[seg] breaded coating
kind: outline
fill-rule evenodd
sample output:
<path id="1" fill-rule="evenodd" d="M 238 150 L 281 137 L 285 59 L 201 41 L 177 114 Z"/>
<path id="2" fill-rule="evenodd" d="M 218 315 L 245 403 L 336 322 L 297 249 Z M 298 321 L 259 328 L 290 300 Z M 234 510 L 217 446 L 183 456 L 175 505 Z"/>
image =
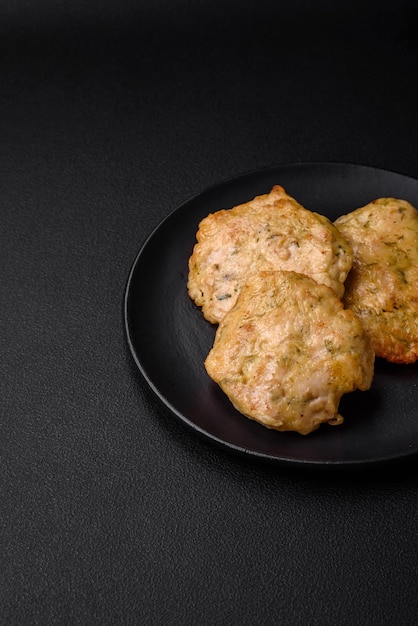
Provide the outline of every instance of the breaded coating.
<path id="1" fill-rule="evenodd" d="M 235 305 L 224 317 L 217 330 L 213 347 L 206 358 L 205 365 L 208 374 L 223 390 L 238 411 L 269 428 L 281 431 L 295 431 L 304 435 L 311 433 L 323 423 L 340 424 L 344 419 L 337 413 L 341 396 L 356 389 L 367 390 L 371 385 L 374 369 L 374 354 L 360 321 L 352 311 L 344 309 L 341 300 L 330 287 L 316 283 L 311 277 L 294 272 L 278 271 L 259 273 L 251 276 L 242 288 Z"/>
<path id="2" fill-rule="evenodd" d="M 418 354 L 418 210 L 405 200 L 392 198 L 379 198 L 371 203 L 337 219 L 335 223 L 344 236 L 351 242 L 354 254 L 353 267 L 347 279 L 344 303 L 359 316 L 367 333 L 371 339 L 376 355 L 394 363 L 412 363 L 416 361 Z"/>
<path id="3" fill-rule="evenodd" d="M 291 270 L 309 275 L 319 283 L 330 286 L 338 296 L 342 297 L 344 290 L 343 284 L 352 265 L 352 250 L 346 240 L 328 218 L 306 209 L 286 193 L 282 186 L 275 185 L 270 193 L 258 196 L 246 203 L 210 214 L 200 222 L 196 237 L 197 241 L 189 261 L 188 292 L 196 304 L 201 307 L 204 317 L 212 323 L 219 323 L 225 314 L 233 307 L 242 286 L 250 274 L 262 271 Z"/>

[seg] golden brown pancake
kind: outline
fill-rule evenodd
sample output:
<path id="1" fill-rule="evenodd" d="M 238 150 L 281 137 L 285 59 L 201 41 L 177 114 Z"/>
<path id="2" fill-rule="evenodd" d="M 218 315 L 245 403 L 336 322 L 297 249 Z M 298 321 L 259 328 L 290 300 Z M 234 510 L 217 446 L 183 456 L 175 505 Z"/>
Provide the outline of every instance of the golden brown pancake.
<path id="1" fill-rule="evenodd" d="M 366 390 L 371 386 L 374 367 L 374 354 L 360 321 L 351 310 L 344 310 L 341 300 L 330 287 L 316 283 L 311 277 L 294 272 L 278 271 L 253 274 L 242 288 L 234 306 L 224 317 L 217 330 L 214 344 L 205 362 L 207 373 L 221 388 L 240 412 L 267 427 L 281 431 L 295 431 L 305 435 L 317 429 L 322 423 L 339 424 L 344 420 L 337 412 L 342 395 L 357 389 Z"/>
<path id="2" fill-rule="evenodd" d="M 188 292 L 196 304 L 201 307 L 204 317 L 211 322 L 218 323 L 233 306 L 242 287 L 250 274 L 262 271 L 290 270 L 309 275 L 319 283 L 330 286 L 338 296 L 342 297 L 344 290 L 343 284 L 352 265 L 352 248 L 330 220 L 323 216 L 308 210 L 287 194 L 281 186 L 275 185 L 270 193 L 258 196 L 246 203 L 210 214 L 201 221 L 196 237 L 197 241 L 189 261 Z"/>
<path id="3" fill-rule="evenodd" d="M 418 210 L 407 201 L 393 198 L 379 198 L 371 203 L 337 219 L 335 224 L 352 246 L 354 254 L 353 267 L 347 279 L 344 303 L 359 316 L 367 333 L 371 339 L 376 355 L 394 363 L 414 363 L 418 355 Z"/>

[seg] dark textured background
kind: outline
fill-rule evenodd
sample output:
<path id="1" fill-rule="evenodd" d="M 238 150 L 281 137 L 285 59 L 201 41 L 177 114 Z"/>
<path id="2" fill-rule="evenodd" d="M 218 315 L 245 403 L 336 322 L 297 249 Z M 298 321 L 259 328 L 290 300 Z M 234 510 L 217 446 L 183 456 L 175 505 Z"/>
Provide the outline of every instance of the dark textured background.
<path id="1" fill-rule="evenodd" d="M 2 1 L 0 9 L 0 372 L 0 623 L 7 625 L 186 624 L 331 624 L 412 625 L 418 611 L 417 459 L 373 470 L 325 472 L 266 466 L 232 456 L 195 436 L 162 407 L 137 372 L 124 342 L 122 304 L 126 278 L 137 251 L 151 230 L 181 203 L 211 185 L 255 168 L 296 161 L 336 161 L 364 163 L 418 177 L 418 14 L 415 2 L 403 0 L 385 4 L 373 2 L 184 0 L 42 2 Z"/>

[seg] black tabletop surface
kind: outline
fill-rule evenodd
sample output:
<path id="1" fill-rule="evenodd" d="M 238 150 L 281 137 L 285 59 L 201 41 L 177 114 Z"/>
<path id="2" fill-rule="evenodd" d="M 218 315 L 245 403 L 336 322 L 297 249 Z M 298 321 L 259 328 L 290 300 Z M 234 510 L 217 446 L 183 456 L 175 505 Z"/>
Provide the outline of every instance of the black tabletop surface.
<path id="1" fill-rule="evenodd" d="M 126 341 L 123 314 L 126 280 L 139 249 L 156 227 L 179 206 L 212 186 L 255 170 L 293 163 L 337 162 L 366 165 L 418 178 L 418 14 L 415 2 L 403 0 L 391 3 L 228 0 L 80 1 L 65 3 L 3 2 L 0 23 L 0 255 L 1 262 L 0 353 L 0 487 L 0 623 L 6 625 L 203 624 L 319 624 L 414 624 L 418 608 L 418 485 L 416 457 L 358 467 L 318 467 L 271 463 L 217 446 L 177 418 L 148 385 L 138 369 Z"/>

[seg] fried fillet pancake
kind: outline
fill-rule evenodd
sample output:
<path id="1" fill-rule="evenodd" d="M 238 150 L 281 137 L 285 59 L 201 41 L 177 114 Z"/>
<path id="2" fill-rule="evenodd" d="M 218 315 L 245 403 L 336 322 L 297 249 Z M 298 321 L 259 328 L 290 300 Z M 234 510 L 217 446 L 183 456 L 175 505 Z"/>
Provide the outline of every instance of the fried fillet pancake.
<path id="1" fill-rule="evenodd" d="M 304 435 L 311 433 L 323 423 L 339 424 L 344 420 L 337 412 L 342 395 L 356 389 L 367 390 L 371 385 L 374 368 L 374 354 L 360 321 L 352 311 L 344 310 L 342 302 L 331 288 L 317 283 L 308 276 L 286 271 L 253 274 L 242 288 L 235 305 L 224 317 L 217 329 L 214 344 L 205 361 L 205 366 L 209 375 L 221 388 L 240 412 L 270 428 L 282 431 L 296 431 Z"/>
<path id="2" fill-rule="evenodd" d="M 273 186 L 270 193 L 258 196 L 246 203 L 210 214 L 200 222 L 195 246 L 189 261 L 188 292 L 196 304 L 201 307 L 204 317 L 212 323 L 218 323 L 234 304 L 242 286 L 249 274 L 261 271 L 290 270 L 309 275 L 318 282 L 330 286 L 341 297 L 344 291 L 343 284 L 352 264 L 352 248 L 332 223 L 325 217 L 306 209 L 286 193 L 282 186 Z"/>
<path id="3" fill-rule="evenodd" d="M 414 363 L 418 356 L 418 211 L 408 201 L 391 198 L 380 198 L 371 203 L 337 219 L 335 223 L 344 236 L 351 242 L 354 254 L 353 267 L 347 279 L 344 303 L 359 316 L 367 333 L 371 339 L 376 355 L 394 363 Z"/>

